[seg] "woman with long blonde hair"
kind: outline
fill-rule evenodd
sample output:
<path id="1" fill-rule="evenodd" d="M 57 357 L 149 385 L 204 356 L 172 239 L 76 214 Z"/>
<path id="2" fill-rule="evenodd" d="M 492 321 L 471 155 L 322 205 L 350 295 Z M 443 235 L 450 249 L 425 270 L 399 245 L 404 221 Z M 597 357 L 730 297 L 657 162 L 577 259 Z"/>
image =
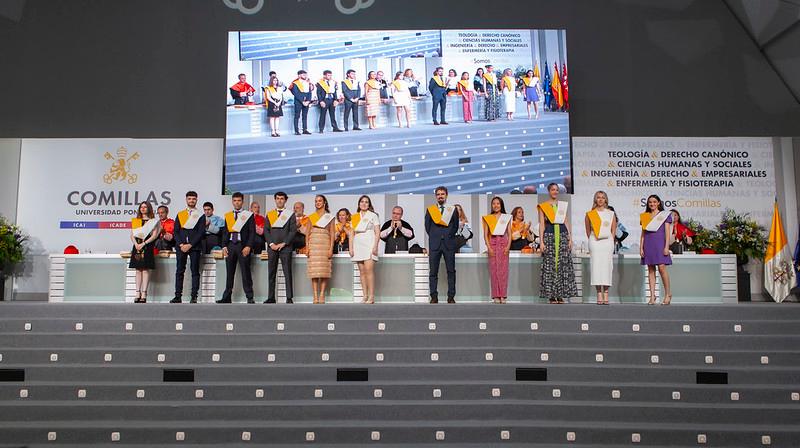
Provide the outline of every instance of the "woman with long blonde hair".
<path id="1" fill-rule="evenodd" d="M 608 195 L 603 191 L 597 191 L 594 195 L 592 209 L 586 213 L 584 222 L 587 237 L 589 241 L 590 261 L 590 284 L 596 287 L 598 305 L 608 305 L 608 289 L 612 285 L 613 267 L 614 240 L 617 224 L 614 212 L 608 209 Z"/>

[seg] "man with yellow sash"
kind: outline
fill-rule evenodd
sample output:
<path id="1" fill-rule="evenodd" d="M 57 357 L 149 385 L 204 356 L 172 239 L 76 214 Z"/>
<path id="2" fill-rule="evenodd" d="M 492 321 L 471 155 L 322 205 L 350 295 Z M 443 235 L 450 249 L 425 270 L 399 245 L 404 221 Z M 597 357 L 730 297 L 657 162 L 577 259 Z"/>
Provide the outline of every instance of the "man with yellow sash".
<path id="1" fill-rule="evenodd" d="M 430 304 L 438 303 L 438 276 L 441 257 L 444 256 L 447 274 L 448 290 L 448 303 L 455 303 L 456 285 L 455 255 L 457 248 L 456 235 L 459 229 L 459 217 L 455 207 L 446 203 L 448 194 L 447 187 L 440 186 L 435 189 L 435 194 L 437 203 L 428 207 L 425 216 L 425 229 L 429 238 L 429 280 Z"/>
<path id="2" fill-rule="evenodd" d="M 206 227 L 205 222 L 206 218 L 202 211 L 197 209 L 197 193 L 189 190 L 186 194 L 187 208 L 178 213 L 174 225 L 174 237 L 176 244 L 176 263 L 175 296 L 169 303 L 181 303 L 183 290 L 184 276 L 188 259 L 190 263 L 191 281 L 191 303 L 197 303 L 200 283 L 200 267 L 202 256 L 202 244 Z"/>
<path id="3" fill-rule="evenodd" d="M 339 103 L 337 95 L 336 83 L 332 79 L 332 70 L 324 70 L 322 79 L 316 85 L 318 104 L 320 108 L 319 115 L 319 133 L 323 133 L 326 123 L 326 114 L 330 116 L 331 124 L 334 132 L 343 132 L 338 127 L 335 116 L 335 109 Z"/>
<path id="4" fill-rule="evenodd" d="M 254 213 L 243 209 L 243 193 L 235 192 L 232 196 L 233 210 L 225 214 L 222 241 L 222 254 L 225 259 L 226 271 L 226 279 L 225 288 L 221 299 L 216 303 L 231 303 L 236 270 L 238 265 L 241 274 L 243 289 L 248 303 L 255 303 L 253 295 L 253 285 L 251 273 L 251 254 L 256 233 L 255 226 Z"/>
<path id="5" fill-rule="evenodd" d="M 294 118 L 293 122 L 295 135 L 301 135 L 299 128 L 299 121 L 302 115 L 303 134 L 311 135 L 308 129 L 307 120 L 309 108 L 312 100 L 312 88 L 311 84 L 308 80 L 308 76 L 306 70 L 299 70 L 297 79 L 293 81 L 289 88 L 294 98 Z"/>
<path id="6" fill-rule="evenodd" d="M 360 131 L 358 116 L 359 114 L 358 110 L 359 100 L 362 94 L 360 84 L 355 78 L 356 71 L 352 69 L 348 69 L 346 73 L 346 78 L 341 84 L 341 89 L 343 97 L 344 107 L 344 131 L 348 131 L 349 118 L 352 113 L 353 129 L 355 131 Z"/>
<path id="7" fill-rule="evenodd" d="M 279 191 L 274 194 L 276 208 L 268 212 L 265 224 L 264 236 L 267 245 L 268 259 L 268 299 L 263 303 L 276 303 L 276 285 L 278 261 L 280 261 L 284 275 L 286 295 L 286 303 L 293 303 L 293 296 L 292 259 L 293 251 L 292 242 L 297 232 L 297 223 L 293 212 L 285 208 L 288 197 L 286 193 Z"/>
<path id="8" fill-rule="evenodd" d="M 432 113 L 433 124 L 438 125 L 440 124 L 445 125 L 449 124 L 445 121 L 445 116 L 447 101 L 446 95 L 447 93 L 446 82 L 443 77 L 443 67 L 437 67 L 434 72 L 428 87 L 433 102 Z M 440 112 L 440 120 L 437 122 L 437 108 Z"/>

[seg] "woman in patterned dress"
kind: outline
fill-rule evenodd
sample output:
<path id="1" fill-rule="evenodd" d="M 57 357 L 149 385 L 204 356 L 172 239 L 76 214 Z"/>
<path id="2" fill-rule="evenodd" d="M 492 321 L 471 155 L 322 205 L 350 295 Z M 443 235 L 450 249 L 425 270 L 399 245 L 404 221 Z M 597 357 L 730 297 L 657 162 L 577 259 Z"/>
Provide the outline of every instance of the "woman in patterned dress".
<path id="1" fill-rule="evenodd" d="M 307 248 L 308 248 L 307 275 L 311 279 L 313 292 L 313 303 L 325 304 L 325 291 L 332 272 L 332 262 L 335 221 L 331 216 L 327 223 L 322 224 L 321 220 L 330 213 L 327 198 L 323 195 L 316 195 L 315 200 L 315 212 L 306 220 Z"/>
<path id="2" fill-rule="evenodd" d="M 540 287 L 540 297 L 547 299 L 549 303 L 564 303 L 564 299 L 578 296 L 571 253 L 573 243 L 571 237 L 569 216 L 568 212 L 562 223 L 554 222 L 545 210 L 549 208 L 557 212 L 559 207 L 566 207 L 566 203 L 558 202 L 559 186 L 552 182 L 548 187 L 549 200 L 538 205 L 539 225 L 542 236 L 542 265 Z"/>

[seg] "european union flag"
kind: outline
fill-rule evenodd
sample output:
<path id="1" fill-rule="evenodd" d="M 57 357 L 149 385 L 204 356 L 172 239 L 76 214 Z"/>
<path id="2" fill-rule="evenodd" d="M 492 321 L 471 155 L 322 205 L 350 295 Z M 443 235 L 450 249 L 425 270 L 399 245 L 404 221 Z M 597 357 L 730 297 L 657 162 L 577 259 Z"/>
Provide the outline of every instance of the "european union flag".
<path id="1" fill-rule="evenodd" d="M 550 104 L 552 97 L 552 93 L 550 88 L 551 80 L 548 65 L 546 60 L 544 66 L 544 81 L 543 85 L 544 101 L 544 110 L 551 110 Z"/>

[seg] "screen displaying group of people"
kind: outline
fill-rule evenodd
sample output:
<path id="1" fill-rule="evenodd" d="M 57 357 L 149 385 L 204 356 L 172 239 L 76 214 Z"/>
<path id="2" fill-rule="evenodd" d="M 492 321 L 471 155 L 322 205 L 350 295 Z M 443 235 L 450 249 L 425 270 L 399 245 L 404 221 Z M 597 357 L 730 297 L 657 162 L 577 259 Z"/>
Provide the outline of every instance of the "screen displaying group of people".
<path id="1" fill-rule="evenodd" d="M 295 135 L 311 134 L 308 128 L 308 110 L 313 105 L 319 106 L 318 132 L 323 133 L 329 116 L 333 132 L 349 132 L 352 119 L 352 130 L 360 132 L 359 115 L 359 106 L 365 106 L 369 129 L 377 128 L 376 120 L 382 104 L 390 104 L 395 107 L 398 127 L 410 127 L 410 113 L 411 101 L 429 94 L 432 101 L 432 121 L 434 125 L 448 125 L 445 117 L 448 96 L 457 95 L 462 98 L 463 117 L 464 123 L 471 123 L 477 114 L 473 113 L 474 102 L 479 95 L 485 97 L 482 118 L 487 121 L 496 121 L 500 116 L 501 97 L 506 118 L 511 121 L 516 110 L 517 97 L 520 92 L 526 103 L 528 118 L 539 118 L 538 103 L 543 96 L 542 86 L 539 78 L 531 68 L 523 77 L 517 77 L 509 67 L 498 74 L 491 64 L 477 69 L 474 75 L 466 71 L 459 75 L 455 69 L 450 69 L 445 77 L 443 67 L 437 67 L 432 73 L 427 85 L 419 81 L 411 68 L 396 72 L 391 82 L 386 80 L 382 71 L 369 71 L 364 82 L 358 80 L 356 70 L 348 69 L 343 81 L 335 81 L 331 70 L 324 70 L 321 79 L 314 83 L 305 70 L 299 70 L 295 79 L 287 85 L 279 79 L 276 72 L 270 72 L 267 86 L 263 88 L 264 105 L 267 111 L 272 137 L 280 137 L 279 122 L 286 100 L 284 93 L 288 91 L 293 99 L 294 108 L 293 127 Z M 238 74 L 239 81 L 230 87 L 230 93 L 236 105 L 254 104 L 255 88 L 247 82 L 246 74 Z M 336 107 L 343 105 L 343 128 L 339 127 L 336 118 Z"/>
<path id="2" fill-rule="evenodd" d="M 251 256 L 266 251 L 268 262 L 268 295 L 264 303 L 275 303 L 278 260 L 283 270 L 287 303 L 293 303 L 292 257 L 296 252 L 307 256 L 307 275 L 313 286 L 313 303 L 324 303 L 331 272 L 333 253 L 346 253 L 358 266 L 363 292 L 363 303 L 375 303 L 375 268 L 380 240 L 385 242 L 384 253 L 424 253 L 428 254 L 430 303 L 439 303 L 438 280 L 440 261 L 444 258 L 447 281 L 447 303 L 456 303 L 456 253 L 467 247 L 473 235 L 462 206 L 448 203 L 448 189 L 441 185 L 435 189 L 436 203 L 425 208 L 424 225 L 428 240 L 428 249 L 409 244 L 415 237 L 415 229 L 403 219 L 403 209 L 397 205 L 382 225 L 368 195 L 359 197 L 354 213 L 345 208 L 332 213 L 325 195 L 317 195 L 314 200 L 314 211 L 307 216 L 303 202 L 296 202 L 292 210 L 287 209 L 288 194 L 281 192 L 274 193 L 275 208 L 262 215 L 257 201 L 245 209 L 244 194 L 232 194 L 232 210 L 221 217 L 214 214 L 214 206 L 207 201 L 199 210 L 196 191 L 186 193 L 186 207 L 170 220 L 167 206 L 157 207 L 157 218 L 150 202 L 141 202 L 131 224 L 132 251 L 129 267 L 136 270 L 136 303 L 146 303 L 150 271 L 155 268 L 155 251 L 176 251 L 175 295 L 171 303 L 182 302 L 184 277 L 188 263 L 191 275 L 191 302 L 196 303 L 199 291 L 201 257 L 215 249 L 221 249 L 227 272 L 224 293 L 217 303 L 231 303 L 236 271 L 240 271 L 242 286 L 248 303 L 255 303 L 251 273 Z M 495 196 L 490 203 L 490 213 L 481 218 L 482 235 L 487 249 L 491 296 L 493 303 L 507 303 L 509 252 L 540 253 L 542 257 L 540 296 L 554 304 L 578 296 L 572 259 L 573 242 L 567 202 L 559 200 L 559 185 L 551 184 L 547 187 L 549 199 L 537 205 L 538 228 L 526 221 L 522 207 L 516 207 L 508 215 L 503 198 Z M 666 294 L 661 304 L 670 304 L 671 296 L 667 266 L 671 264 L 671 245 L 691 239 L 691 232 L 681 225 L 676 211 L 665 211 L 659 196 L 651 195 L 640 218 L 642 233 L 640 244 L 641 263 L 648 267 L 651 296 L 647 303 L 655 303 L 655 271 L 659 271 Z M 594 196 L 592 207 L 585 215 L 585 229 L 590 251 L 590 284 L 596 287 L 598 304 L 608 304 L 608 290 L 612 283 L 613 255 L 619 242 L 627 235 L 609 204 L 606 192 L 598 191 Z"/>

